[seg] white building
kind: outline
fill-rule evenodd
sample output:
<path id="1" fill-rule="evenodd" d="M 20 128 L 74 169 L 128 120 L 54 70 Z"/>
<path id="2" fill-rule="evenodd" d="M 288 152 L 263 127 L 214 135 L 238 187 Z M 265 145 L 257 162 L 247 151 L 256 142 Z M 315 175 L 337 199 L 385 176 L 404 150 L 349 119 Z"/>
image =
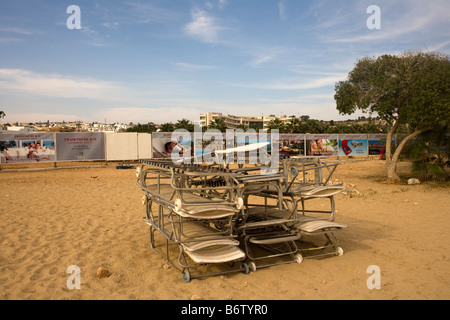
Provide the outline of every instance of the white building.
<path id="1" fill-rule="evenodd" d="M 221 113 L 207 113 L 205 114 L 200 114 L 200 124 L 203 126 L 209 126 L 214 119 L 219 118 L 223 119 L 227 128 L 236 129 L 240 125 L 244 125 L 248 127 L 252 127 L 260 129 L 266 129 L 270 121 L 271 121 L 277 118 L 278 119 L 287 124 L 291 119 L 290 117 L 280 116 L 279 117 L 273 116 L 243 116 L 225 115 Z"/>
<path id="2" fill-rule="evenodd" d="M 33 127 L 21 126 L 8 126 L 7 129 L 7 131 L 11 131 L 23 133 L 39 131 L 37 129 Z"/>

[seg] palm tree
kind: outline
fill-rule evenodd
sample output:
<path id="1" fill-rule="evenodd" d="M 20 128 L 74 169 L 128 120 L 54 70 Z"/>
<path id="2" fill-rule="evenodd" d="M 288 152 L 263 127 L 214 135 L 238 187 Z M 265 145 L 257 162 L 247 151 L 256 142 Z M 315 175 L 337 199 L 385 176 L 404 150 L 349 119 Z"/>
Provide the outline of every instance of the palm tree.
<path id="1" fill-rule="evenodd" d="M 270 131 L 276 129 L 280 132 L 278 133 L 283 133 L 285 128 L 283 121 L 277 118 L 274 119 L 269 121 L 267 127 Z"/>
<path id="2" fill-rule="evenodd" d="M 300 133 L 301 131 L 301 124 L 302 124 L 300 119 L 299 118 L 291 117 L 290 121 L 289 122 L 286 126 L 287 131 L 291 133 Z"/>
<path id="3" fill-rule="evenodd" d="M 319 121 L 312 119 L 308 119 L 305 124 L 307 129 L 308 133 L 322 133 L 322 127 Z"/>
<path id="4" fill-rule="evenodd" d="M 194 125 L 190 120 L 186 119 L 183 118 L 183 119 L 177 121 L 176 125 L 175 123 L 175 128 L 178 129 L 184 129 L 190 131 L 188 132 L 193 132 L 194 130 Z"/>
<path id="5" fill-rule="evenodd" d="M 175 126 L 171 123 L 164 123 L 160 125 L 160 131 L 163 132 L 173 132 L 175 130 Z"/>
<path id="6" fill-rule="evenodd" d="M 151 132 L 150 133 L 158 131 L 157 130 L 157 126 L 152 122 L 148 122 L 147 125 L 147 132 Z"/>
<path id="7" fill-rule="evenodd" d="M 208 127 L 210 129 L 216 129 L 222 132 L 225 132 L 227 128 L 226 124 L 225 123 L 224 119 L 218 117 L 213 119 Z"/>
<path id="8" fill-rule="evenodd" d="M 258 131 L 263 129 L 264 128 L 255 123 L 250 123 L 249 128 L 247 129 L 252 129 L 256 131 L 257 133 Z"/>
<path id="9" fill-rule="evenodd" d="M 235 128 L 237 129 L 244 130 L 242 131 L 246 131 L 250 128 L 246 125 L 244 124 L 240 124 Z"/>

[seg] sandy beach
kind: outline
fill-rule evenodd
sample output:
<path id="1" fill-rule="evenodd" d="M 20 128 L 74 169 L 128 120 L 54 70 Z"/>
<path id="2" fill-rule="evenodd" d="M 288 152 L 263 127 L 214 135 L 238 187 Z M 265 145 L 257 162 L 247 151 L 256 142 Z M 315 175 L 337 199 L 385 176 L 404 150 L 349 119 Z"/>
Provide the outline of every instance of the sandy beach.
<path id="1" fill-rule="evenodd" d="M 1 209 L 0 298 L 4 300 L 20 299 L 51 300 L 156 299 L 190 300 L 194 297 L 206 300 L 238 300 L 381 299 L 450 299 L 450 233 L 450 189 L 444 184 L 428 182 L 415 185 L 386 183 L 384 162 L 377 160 L 365 161 L 343 161 L 332 178 L 342 181 L 351 192 L 336 197 L 337 221 L 348 225 L 338 236 L 345 255 L 318 259 L 307 259 L 300 264 L 294 263 L 260 269 L 249 274 L 237 273 L 197 279 L 185 284 L 180 272 L 166 263 L 163 258 L 150 250 L 148 226 L 141 220 L 145 213 L 141 200 L 143 193 L 137 185 L 134 169 L 118 169 L 112 164 L 106 167 L 28 171 L 0 171 Z M 81 289 L 70 290 L 67 286 L 67 268 L 72 265 L 80 266 L 81 274 Z M 367 288 L 368 269 L 372 265 L 379 266 L 381 273 L 381 289 Z M 109 277 L 98 278 L 96 273 L 99 266 L 108 269 L 110 273 Z M 407 163 L 400 163 L 400 173 L 406 178 L 409 167 Z"/>

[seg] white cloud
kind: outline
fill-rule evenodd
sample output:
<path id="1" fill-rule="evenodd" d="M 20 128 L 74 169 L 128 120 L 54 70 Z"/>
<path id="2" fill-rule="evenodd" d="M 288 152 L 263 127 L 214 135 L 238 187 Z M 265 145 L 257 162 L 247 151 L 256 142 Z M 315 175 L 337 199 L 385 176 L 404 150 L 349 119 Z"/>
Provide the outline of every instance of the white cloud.
<path id="1" fill-rule="evenodd" d="M 206 42 L 218 42 L 219 38 L 218 37 L 219 31 L 223 29 L 218 23 L 216 19 L 206 12 L 198 9 L 193 9 L 191 13 L 192 21 L 186 25 L 185 24 L 184 30 L 187 34 L 193 37 Z"/>
<path id="2" fill-rule="evenodd" d="M 86 25 L 82 25 L 81 31 L 91 40 L 87 43 L 90 45 L 97 47 L 101 47 L 105 46 L 104 42 L 98 31 L 94 30 L 88 26 Z"/>
<path id="3" fill-rule="evenodd" d="M 346 80 L 347 74 L 335 74 L 337 75 L 328 76 L 307 80 L 308 81 L 303 80 L 299 81 L 298 79 L 280 80 L 272 82 L 262 83 L 241 83 L 231 84 L 239 87 L 259 89 L 272 90 L 300 90 L 320 88 L 328 86 L 334 86 L 335 83 L 342 80 Z"/>
<path id="4" fill-rule="evenodd" d="M 281 0 L 278 3 L 278 7 L 280 19 L 284 21 L 287 20 L 287 11 L 285 3 Z"/>
<path id="5" fill-rule="evenodd" d="M 438 44 L 436 44 L 430 47 L 427 47 L 426 49 L 431 52 L 438 51 L 442 50 L 444 48 L 448 48 L 450 44 L 450 41 L 446 41 Z M 449 51 L 448 49 L 447 52 Z"/>
<path id="6" fill-rule="evenodd" d="M 133 22 L 134 24 L 135 22 L 147 24 L 152 23 L 164 23 L 170 21 L 177 21 L 181 15 L 176 11 L 157 6 L 153 4 L 149 3 L 127 1 L 125 4 L 130 7 L 132 11 L 127 19 L 131 19 L 127 23 Z"/>
<path id="7" fill-rule="evenodd" d="M 371 41 L 387 41 L 397 39 L 403 40 L 407 39 L 411 40 L 426 35 L 431 38 L 436 34 L 442 35 L 446 33 L 450 36 L 448 27 L 448 13 L 450 9 L 450 2 L 446 0 L 424 1 L 416 1 L 412 0 L 407 2 L 384 2 L 378 3 L 380 10 L 381 29 L 377 30 L 368 30 L 365 24 L 366 20 L 371 16 L 365 12 L 367 4 L 362 2 L 356 3 L 352 10 L 345 12 L 339 12 L 327 15 L 328 19 L 318 26 L 318 30 L 330 30 L 330 33 L 325 33 L 330 42 L 353 43 L 359 43 Z"/>
<path id="8" fill-rule="evenodd" d="M 250 55 L 254 56 L 253 60 L 249 62 L 249 65 L 254 68 L 256 68 L 270 61 L 273 61 L 278 57 L 285 54 L 289 52 L 289 48 L 277 47 L 260 47 L 256 48 L 246 48 L 247 51 L 250 51 Z M 279 61 L 275 61 L 276 62 L 281 62 Z"/>
<path id="9" fill-rule="evenodd" d="M 218 67 L 217 66 L 207 65 L 200 65 L 192 64 L 181 62 L 172 63 L 172 64 L 183 69 L 188 70 L 193 70 L 191 71 L 200 70 L 209 70 L 218 69 Z"/>
<path id="10" fill-rule="evenodd" d="M 107 27 L 105 28 L 115 29 L 119 27 L 119 23 L 117 22 L 112 23 L 110 22 L 106 22 L 101 24 L 103 25 L 101 26 Z"/>
<path id="11" fill-rule="evenodd" d="M 219 0 L 219 4 L 218 5 L 220 9 L 222 9 L 228 4 L 228 0 Z"/>
<path id="12" fill-rule="evenodd" d="M 225 8 L 227 6 L 228 2 L 228 0 L 214 0 L 210 1 L 206 1 L 205 6 L 209 9 L 214 9 L 217 5 L 217 8 L 221 10 Z"/>
<path id="13" fill-rule="evenodd" d="M 48 120 L 51 122 L 70 121 L 89 121 L 89 119 L 84 119 L 78 115 L 62 113 L 42 113 L 44 112 L 38 113 L 34 112 L 28 113 L 16 113 L 12 112 L 7 114 L 7 118 L 4 120 L 10 123 L 19 122 L 44 122 Z"/>
<path id="14" fill-rule="evenodd" d="M 137 84 L 125 84 L 120 82 L 106 81 L 93 78 L 86 78 L 54 74 L 43 74 L 21 69 L 0 69 L 0 95 L 4 104 L 9 109 L 4 111 L 8 114 L 8 121 L 45 121 L 49 119 L 69 120 L 102 121 L 105 117 L 112 122 L 143 122 L 143 118 L 147 117 L 147 121 L 160 122 L 158 121 L 169 122 L 183 118 L 198 119 L 198 106 L 212 106 L 211 101 L 193 98 L 192 82 L 186 81 L 167 81 L 159 79 L 156 83 L 142 81 Z M 15 113 L 7 110 L 27 109 L 32 106 L 34 110 L 30 113 L 19 112 Z M 55 109 L 54 113 L 49 111 Z"/>
<path id="15" fill-rule="evenodd" d="M 142 123 L 153 122 L 157 124 L 166 123 L 170 122 L 175 123 L 179 120 L 186 119 L 194 121 L 198 121 L 201 110 L 194 107 L 181 107 L 169 106 L 167 107 L 160 107 L 156 108 L 148 107 L 124 107 L 104 109 L 95 113 L 94 118 L 99 119 L 103 119 L 106 117 L 108 123 L 115 122 L 125 122 Z"/>
<path id="16" fill-rule="evenodd" d="M 26 70 L 18 69 L 0 69 L 0 92 L 5 92 L 15 94 L 22 94 L 52 97 L 57 98 L 75 98 L 90 99 L 108 101 L 119 99 L 120 100 L 124 99 L 123 94 L 129 90 L 116 83 L 90 78 L 80 78 L 70 77 L 54 74 L 41 74 Z"/>
<path id="17" fill-rule="evenodd" d="M 0 37 L 0 43 L 6 43 L 23 42 L 25 38 L 25 36 L 37 35 L 41 35 L 44 33 L 43 32 L 36 30 L 25 29 L 21 28 L 11 27 L 1 27 L 0 29 L 0 33 L 4 34 L 6 36 Z"/>
<path id="18" fill-rule="evenodd" d="M 8 27 L 6 28 L 0 28 L 0 32 L 11 33 L 23 35 L 32 35 L 33 33 L 33 32 L 27 29 L 17 28 L 12 27 Z"/>
<path id="19" fill-rule="evenodd" d="M 253 60 L 249 63 L 249 65 L 255 68 L 264 63 L 269 61 L 273 59 L 273 55 L 266 54 L 268 55 L 262 55 Z"/>
<path id="20" fill-rule="evenodd" d="M 22 39 L 14 38 L 0 38 L 0 43 L 7 43 L 16 42 L 20 42 L 24 41 Z"/>

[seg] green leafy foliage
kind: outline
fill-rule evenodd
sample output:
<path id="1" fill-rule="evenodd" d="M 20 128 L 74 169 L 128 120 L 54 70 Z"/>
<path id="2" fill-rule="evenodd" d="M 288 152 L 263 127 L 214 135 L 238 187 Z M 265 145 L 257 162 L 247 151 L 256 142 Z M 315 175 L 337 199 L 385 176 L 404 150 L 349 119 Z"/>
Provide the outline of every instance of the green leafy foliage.
<path id="1" fill-rule="evenodd" d="M 348 74 L 348 80 L 339 82 L 335 86 L 335 98 L 339 114 L 351 114 L 358 110 L 370 113 L 377 113 L 381 119 L 391 122 L 395 120 L 402 124 L 407 124 L 413 129 L 421 129 L 442 120 L 448 123 L 450 118 L 450 92 L 448 79 L 450 79 L 450 63 L 447 55 L 436 53 L 408 52 L 398 56 L 386 55 L 371 58 L 365 57 L 357 62 L 354 69 Z"/>
<path id="2" fill-rule="evenodd" d="M 440 123 L 448 124 L 450 120 L 450 90 L 449 86 L 450 72 L 450 62 L 448 56 L 440 53 L 407 52 L 397 56 L 389 55 L 360 59 L 348 76 L 348 80 L 339 82 L 335 86 L 335 98 L 338 111 L 342 114 L 351 114 L 358 110 L 372 114 L 376 113 L 382 119 L 391 124 L 388 134 L 388 139 L 393 134 L 404 124 L 407 128 L 409 134 L 399 146 L 391 158 L 392 151 L 390 142 L 386 147 L 386 161 L 388 178 L 398 180 L 399 178 L 395 171 L 397 161 L 408 140 L 414 138 L 418 135 L 431 129 Z"/>
<path id="3" fill-rule="evenodd" d="M 208 127 L 208 129 L 215 129 L 220 131 L 221 132 L 225 132 L 227 128 L 227 127 L 223 118 L 218 118 L 218 117 L 213 119 Z"/>
<path id="4" fill-rule="evenodd" d="M 449 180 L 448 168 L 450 153 L 450 133 L 448 124 L 441 122 L 434 127 L 432 131 L 422 134 L 419 139 L 415 140 L 405 151 L 407 158 L 412 161 L 412 174 L 416 177 L 422 180 Z"/>

